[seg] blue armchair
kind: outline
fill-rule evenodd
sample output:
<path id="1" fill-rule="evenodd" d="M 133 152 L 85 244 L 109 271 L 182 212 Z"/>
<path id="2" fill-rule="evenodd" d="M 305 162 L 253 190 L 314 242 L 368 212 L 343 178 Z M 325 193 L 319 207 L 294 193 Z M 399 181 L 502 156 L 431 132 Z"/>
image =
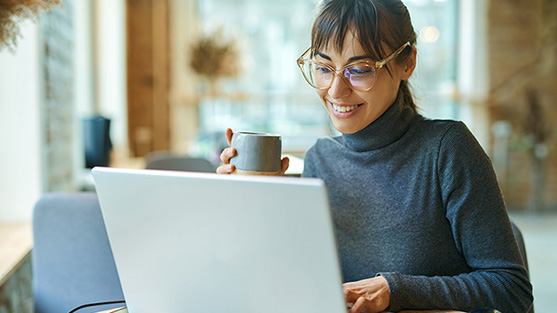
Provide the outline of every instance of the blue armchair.
<path id="1" fill-rule="evenodd" d="M 124 299 L 97 198 L 95 193 L 60 193 L 43 195 L 36 204 L 33 215 L 33 227 L 34 247 L 32 251 L 33 290 L 36 313 L 66 313 L 82 304 Z M 123 307 L 123 303 L 116 305 L 96 307 L 79 310 L 80 313 L 89 312 L 96 312 L 116 307 Z"/>

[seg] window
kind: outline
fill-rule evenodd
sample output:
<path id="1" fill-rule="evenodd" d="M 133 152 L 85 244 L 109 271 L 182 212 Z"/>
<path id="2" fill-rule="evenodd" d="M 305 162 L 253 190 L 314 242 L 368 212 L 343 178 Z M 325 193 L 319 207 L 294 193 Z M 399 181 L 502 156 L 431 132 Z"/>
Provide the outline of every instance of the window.
<path id="1" fill-rule="evenodd" d="M 314 90 L 306 84 L 296 65 L 295 61 L 310 44 L 311 21 L 318 0 L 199 0 L 199 13 L 204 32 L 208 35 L 222 30 L 225 39 L 234 39 L 240 44 L 241 62 L 244 68 L 239 78 L 232 80 L 223 80 L 219 86 L 223 95 L 216 98 L 202 98 L 200 105 L 200 127 L 204 133 L 222 132 L 227 126 L 237 130 L 262 131 L 281 134 L 285 151 L 304 151 L 315 142 L 315 138 L 337 133 L 330 124 L 328 116 Z M 420 110 L 428 117 L 456 118 L 456 105 L 451 99 L 456 80 L 457 4 L 455 0 L 406 0 L 416 30 L 419 34 L 418 47 L 418 65 L 412 83 Z"/>
<path id="2" fill-rule="evenodd" d="M 458 107 L 454 97 L 456 91 L 457 69 L 458 15 L 458 4 L 456 0 L 405 0 L 404 2 L 409 10 L 414 28 L 418 35 L 417 46 L 418 53 L 416 70 L 410 80 L 412 85 L 417 104 L 422 114 L 427 117 L 434 118 L 458 118 Z"/>

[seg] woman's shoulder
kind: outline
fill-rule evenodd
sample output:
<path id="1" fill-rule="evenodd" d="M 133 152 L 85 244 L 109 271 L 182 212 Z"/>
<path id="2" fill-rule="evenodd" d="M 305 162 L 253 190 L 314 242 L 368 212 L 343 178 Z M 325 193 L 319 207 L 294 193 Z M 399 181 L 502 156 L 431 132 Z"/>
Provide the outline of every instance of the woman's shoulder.
<path id="1" fill-rule="evenodd" d="M 470 139 L 474 137 L 469 129 L 466 124 L 461 121 L 449 119 L 437 119 L 421 118 L 418 127 L 424 136 L 431 138 L 435 138 L 442 141 L 452 141 L 464 139 Z"/>
<path id="2" fill-rule="evenodd" d="M 463 151 L 467 156 L 476 155 L 480 156 L 484 158 L 485 152 L 477 139 L 464 122 L 456 120 L 424 119 L 423 122 L 423 128 L 430 133 L 430 138 L 435 137 L 439 153 L 451 155 L 457 154 L 462 155 Z M 436 136 L 431 136 L 434 132 Z"/>
<path id="3" fill-rule="evenodd" d="M 482 153 L 483 149 L 474 135 L 464 122 L 456 120 L 444 119 L 432 119 L 422 118 L 416 127 L 414 139 L 421 147 L 442 153 L 458 153 L 464 151 L 470 152 L 474 151 Z"/>
<path id="4" fill-rule="evenodd" d="M 452 119 L 435 119 L 424 117 L 420 115 L 420 125 L 427 130 L 434 131 L 446 131 L 452 128 L 460 128 L 464 126 L 466 128 L 465 124 L 461 121 L 456 120 Z"/>

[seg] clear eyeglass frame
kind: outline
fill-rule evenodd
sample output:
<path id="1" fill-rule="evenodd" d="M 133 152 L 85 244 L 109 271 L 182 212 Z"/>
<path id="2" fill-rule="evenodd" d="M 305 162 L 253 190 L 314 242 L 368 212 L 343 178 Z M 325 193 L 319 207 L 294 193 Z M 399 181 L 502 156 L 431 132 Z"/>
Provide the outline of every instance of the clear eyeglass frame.
<path id="1" fill-rule="evenodd" d="M 349 86 L 353 89 L 359 91 L 367 91 L 373 88 L 376 78 L 377 71 L 383 67 L 404 51 L 405 47 L 411 46 L 410 42 L 406 42 L 399 48 L 385 58 L 379 61 L 364 60 L 360 60 L 347 64 L 338 70 L 327 64 L 317 61 L 310 57 L 311 47 L 306 50 L 297 60 L 297 64 L 301 71 L 303 76 L 310 86 L 316 89 L 327 89 L 331 87 L 334 81 L 334 76 L 338 76 Z M 347 69 L 357 65 L 362 65 L 362 64 L 370 66 L 374 71 L 370 85 L 364 87 L 354 86 L 352 82 L 343 74 Z M 333 76 L 327 85 L 319 86 L 312 82 L 311 74 L 306 72 L 304 68 L 307 64 L 326 68 L 330 70 Z"/>

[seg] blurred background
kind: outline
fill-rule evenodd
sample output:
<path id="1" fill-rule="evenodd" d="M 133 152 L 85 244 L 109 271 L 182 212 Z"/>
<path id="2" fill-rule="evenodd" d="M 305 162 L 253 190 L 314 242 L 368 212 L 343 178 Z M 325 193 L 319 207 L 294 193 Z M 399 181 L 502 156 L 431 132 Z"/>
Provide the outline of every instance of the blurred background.
<path id="1" fill-rule="evenodd" d="M 16 43 L 0 49 L 0 221 L 30 221 L 34 203 L 45 192 L 92 190 L 89 168 L 95 165 L 144 168 L 147 156 L 160 152 L 205 158 L 216 166 L 220 152 L 226 145 L 224 134 L 226 128 L 282 134 L 284 152 L 303 159 L 304 153 L 319 137 L 336 134 L 315 92 L 304 81 L 296 65 L 296 58 L 309 47 L 311 22 L 316 0 L 63 0 L 59 6 L 35 19 L 21 19 Z M 427 117 L 457 119 L 465 122 L 491 157 L 512 218 L 523 230 L 529 255 L 538 312 L 551 312 L 551 290 L 557 290 L 557 276 L 553 267 L 557 261 L 557 129 L 553 124 L 557 119 L 557 0 L 405 0 L 418 36 L 418 65 L 411 81 L 421 113 Z"/>

